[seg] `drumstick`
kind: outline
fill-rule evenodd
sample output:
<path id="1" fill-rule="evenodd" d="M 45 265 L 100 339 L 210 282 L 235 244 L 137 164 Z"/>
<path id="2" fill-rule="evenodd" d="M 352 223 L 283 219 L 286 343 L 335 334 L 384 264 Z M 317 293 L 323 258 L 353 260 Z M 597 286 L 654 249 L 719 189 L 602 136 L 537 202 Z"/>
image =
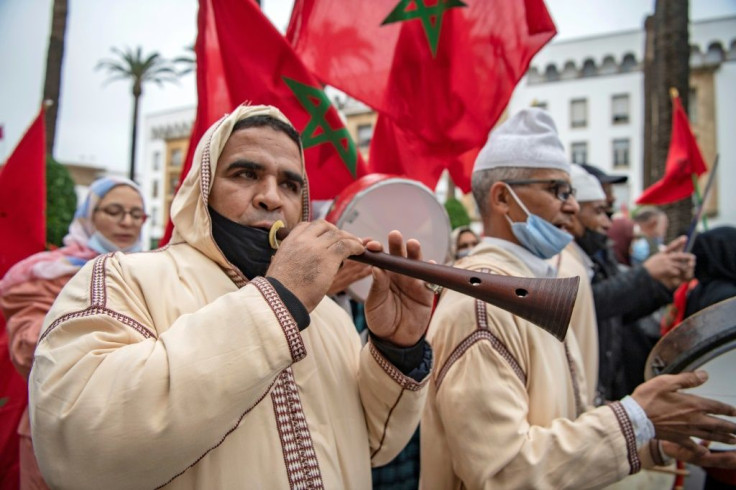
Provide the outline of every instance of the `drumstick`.
<path id="1" fill-rule="evenodd" d="M 410 259 L 385 253 L 366 250 L 363 254 L 349 256 L 349 259 L 361 262 L 420 280 L 462 293 L 496 306 L 533 323 L 551 334 L 561 341 L 565 338 L 579 286 L 579 277 L 545 279 L 547 278 L 524 278 L 484 273 Z M 279 220 L 273 224 L 269 232 L 269 243 L 273 249 L 278 249 L 280 242 L 289 235 L 284 223 Z"/>

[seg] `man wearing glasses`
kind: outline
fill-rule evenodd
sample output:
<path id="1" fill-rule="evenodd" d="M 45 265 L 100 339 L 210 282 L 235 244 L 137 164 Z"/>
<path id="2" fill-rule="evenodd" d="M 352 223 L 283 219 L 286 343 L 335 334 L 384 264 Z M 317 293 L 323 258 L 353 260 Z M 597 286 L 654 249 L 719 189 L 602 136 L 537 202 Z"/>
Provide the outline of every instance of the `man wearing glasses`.
<path id="1" fill-rule="evenodd" d="M 671 456 L 704 464 L 736 466 L 736 455 L 716 455 L 690 441 L 689 436 L 732 440 L 736 424 L 710 417 L 709 413 L 736 414 L 736 407 L 678 393 L 678 389 L 703 384 L 705 375 L 692 373 L 656 378 L 639 386 L 632 395 L 603 407 L 591 408 L 586 376 L 575 329 L 570 328 L 564 342 L 515 315 L 453 291 L 443 291 L 426 336 L 435 353 L 435 365 L 421 427 L 421 487 L 427 489 L 468 488 L 585 488 L 605 486 Z M 477 158 L 472 179 L 473 192 L 483 220 L 484 238 L 468 257 L 455 263 L 458 267 L 520 277 L 556 277 L 558 268 L 554 259 L 573 239 L 565 230 L 579 210 L 570 181 L 570 165 L 550 116 L 541 109 L 527 109 L 514 116 L 493 132 Z M 590 284 L 581 280 L 577 303 L 592 305 Z"/>

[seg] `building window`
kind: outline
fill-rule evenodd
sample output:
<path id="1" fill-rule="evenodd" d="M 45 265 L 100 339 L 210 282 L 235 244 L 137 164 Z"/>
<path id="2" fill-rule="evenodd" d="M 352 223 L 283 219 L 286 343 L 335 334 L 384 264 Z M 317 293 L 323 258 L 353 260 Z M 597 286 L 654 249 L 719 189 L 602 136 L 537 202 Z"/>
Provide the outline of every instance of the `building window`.
<path id="1" fill-rule="evenodd" d="M 582 128 L 587 126 L 587 99 L 573 99 L 571 102 L 571 128 Z"/>
<path id="2" fill-rule="evenodd" d="M 613 164 L 614 168 L 628 168 L 629 166 L 630 140 L 627 138 L 623 139 L 613 139 Z"/>
<path id="3" fill-rule="evenodd" d="M 152 207 L 151 214 L 151 226 L 154 227 L 158 226 L 158 215 L 159 215 L 157 207 Z"/>
<path id="4" fill-rule="evenodd" d="M 697 124 L 697 92 L 696 88 L 692 87 L 689 89 L 688 106 L 688 117 L 691 124 Z"/>
<path id="5" fill-rule="evenodd" d="M 179 183 L 179 175 L 170 175 L 169 178 L 169 187 L 168 189 L 169 193 L 169 197 L 173 197 L 177 189 L 177 187 Z"/>
<path id="6" fill-rule="evenodd" d="M 571 156 L 572 162 L 578 164 L 587 163 L 588 146 L 586 142 L 576 142 L 571 144 Z"/>
<path id="7" fill-rule="evenodd" d="M 154 180 L 151 189 L 151 198 L 152 196 L 155 200 L 158 196 L 158 180 Z"/>
<path id="8" fill-rule="evenodd" d="M 612 124 L 625 124 L 629 123 L 629 94 L 621 94 L 612 96 Z"/>
<path id="9" fill-rule="evenodd" d="M 183 154 L 181 149 L 174 149 L 171 153 L 171 166 L 176 168 L 181 167 L 183 160 Z"/>
<path id="10" fill-rule="evenodd" d="M 161 152 L 157 151 L 153 153 L 153 171 L 158 171 L 160 168 Z"/>
<path id="11" fill-rule="evenodd" d="M 548 105 L 547 102 L 543 101 L 538 101 L 534 100 L 531 105 L 533 107 L 534 107 L 541 109 L 546 110 L 548 109 Z"/>
<path id="12" fill-rule="evenodd" d="M 369 146 L 373 135 L 373 126 L 370 124 L 361 124 L 357 126 L 357 143 L 359 147 L 364 148 Z"/>

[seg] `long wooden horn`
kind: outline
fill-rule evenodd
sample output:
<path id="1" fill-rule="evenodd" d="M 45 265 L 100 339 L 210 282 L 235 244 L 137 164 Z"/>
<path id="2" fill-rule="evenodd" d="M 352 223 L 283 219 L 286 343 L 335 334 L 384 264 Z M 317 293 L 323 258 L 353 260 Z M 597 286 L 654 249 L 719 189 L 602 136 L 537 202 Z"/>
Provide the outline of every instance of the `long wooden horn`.
<path id="1" fill-rule="evenodd" d="M 366 250 L 363 254 L 349 256 L 349 259 L 415 278 L 465 294 L 503 309 L 536 325 L 563 341 L 567 332 L 579 285 L 579 277 L 559 278 L 523 278 L 478 272 L 396 256 L 381 252 L 374 252 Z M 288 235 L 286 228 L 271 228 L 270 243 L 273 248 L 278 248 L 278 243 Z"/>

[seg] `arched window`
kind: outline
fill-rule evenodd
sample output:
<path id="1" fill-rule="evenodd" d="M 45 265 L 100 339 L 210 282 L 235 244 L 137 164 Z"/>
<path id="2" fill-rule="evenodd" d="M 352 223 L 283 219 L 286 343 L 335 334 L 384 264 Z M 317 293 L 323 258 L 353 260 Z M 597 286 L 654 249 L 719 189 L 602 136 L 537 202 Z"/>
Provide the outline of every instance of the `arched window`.
<path id="1" fill-rule="evenodd" d="M 560 75 L 558 71 L 556 66 L 553 64 L 548 64 L 545 70 L 545 77 L 547 81 L 556 81 L 560 79 Z"/>
<path id="2" fill-rule="evenodd" d="M 719 64 L 723 61 L 724 57 L 724 51 L 722 46 L 720 42 L 712 42 L 708 47 L 705 57 L 705 62 L 708 64 Z"/>
<path id="3" fill-rule="evenodd" d="M 582 71 L 582 76 L 585 77 L 595 76 L 597 73 L 597 69 L 594 61 L 590 57 L 584 61 Z"/>
<path id="4" fill-rule="evenodd" d="M 621 67 L 621 72 L 626 73 L 636 70 L 637 64 L 635 57 L 632 53 L 628 53 L 623 56 Z"/>

